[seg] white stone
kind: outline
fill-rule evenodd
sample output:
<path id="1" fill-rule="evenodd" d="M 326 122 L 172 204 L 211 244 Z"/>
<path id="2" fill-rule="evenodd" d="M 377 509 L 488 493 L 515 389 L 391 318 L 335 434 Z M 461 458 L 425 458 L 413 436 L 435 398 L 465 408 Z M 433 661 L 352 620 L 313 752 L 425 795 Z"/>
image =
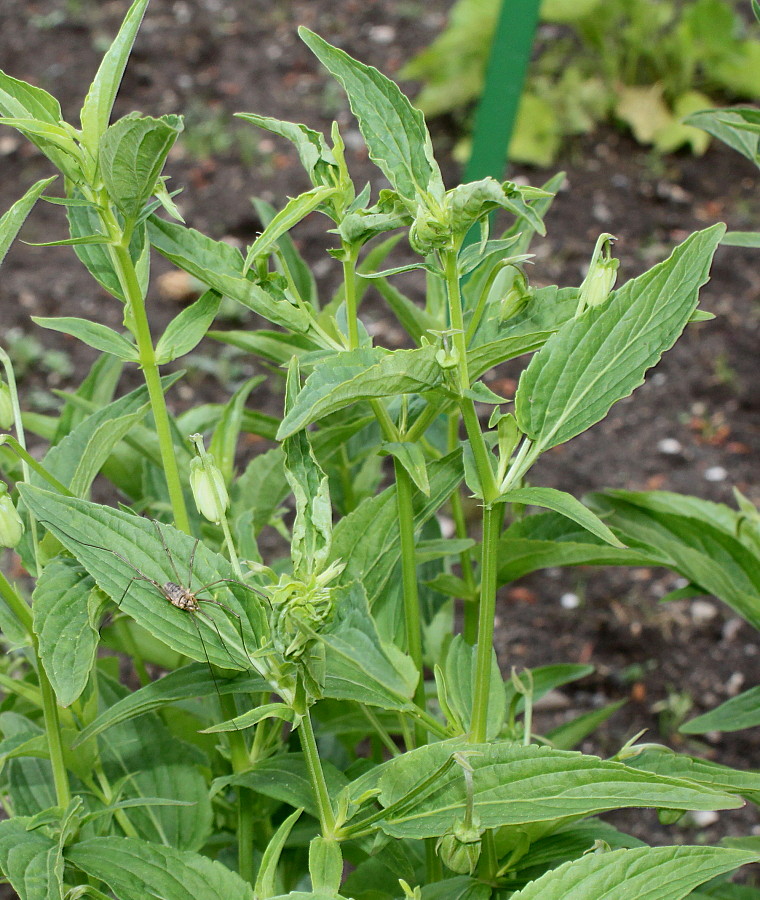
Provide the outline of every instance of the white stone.
<path id="1" fill-rule="evenodd" d="M 664 438 L 657 443 L 657 448 L 659 452 L 668 455 L 677 455 L 681 453 L 683 449 L 682 445 L 676 438 Z"/>
<path id="2" fill-rule="evenodd" d="M 726 480 L 728 473 L 724 466 L 713 466 L 707 469 L 704 473 L 705 480 L 712 482 L 720 482 Z"/>
<path id="3" fill-rule="evenodd" d="M 565 609 L 576 609 L 580 604 L 580 600 L 577 594 L 570 592 L 566 592 L 560 598 L 560 605 Z"/>

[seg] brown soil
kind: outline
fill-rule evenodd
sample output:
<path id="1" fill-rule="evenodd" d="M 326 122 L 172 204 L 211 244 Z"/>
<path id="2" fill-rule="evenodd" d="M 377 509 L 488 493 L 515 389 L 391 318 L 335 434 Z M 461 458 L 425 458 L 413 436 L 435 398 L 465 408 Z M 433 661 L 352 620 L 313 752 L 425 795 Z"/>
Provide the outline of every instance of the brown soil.
<path id="1" fill-rule="evenodd" d="M 179 200 L 188 224 L 214 235 L 250 242 L 260 227 L 249 200 L 255 194 L 277 204 L 308 186 L 290 147 L 230 118 L 233 111 L 253 111 L 328 129 L 333 117 L 340 121 L 357 183 L 382 187 L 382 179 L 368 161 L 342 91 L 332 84 L 294 33 L 302 23 L 390 75 L 440 30 L 451 0 L 347 0 L 339 5 L 323 0 L 296 0 L 283 4 L 251 0 L 153 0 L 127 71 L 115 112 L 187 113 L 188 131 L 168 163 L 173 187 L 186 186 Z M 676 584 L 676 577 L 664 571 L 580 569 L 542 573 L 504 590 L 499 608 L 498 649 L 504 667 L 590 661 L 597 673 L 563 691 L 554 720 L 624 697 L 630 700 L 583 748 L 609 754 L 641 728 L 650 728 L 649 738 L 689 748 L 656 705 L 688 695 L 699 712 L 760 681 L 758 635 L 715 600 L 659 605 L 659 598 Z M 732 484 L 760 503 L 754 460 L 760 444 L 760 399 L 755 388 L 760 330 L 760 268 L 751 250 L 720 249 L 701 305 L 719 318 L 691 328 L 632 398 L 619 403 L 604 422 L 542 459 L 533 480 L 580 494 L 605 487 L 660 488 L 730 502 Z M 757 228 L 760 217 L 756 169 L 733 152 L 714 143 L 703 157 L 654 158 L 624 135 L 610 130 L 567 147 L 559 166 L 568 172 L 568 188 L 560 193 L 548 219 L 549 238 L 536 244 L 535 283 L 579 284 L 598 232 L 615 232 L 622 280 L 650 267 L 693 230 L 721 220 L 734 229 Z M 41 250 L 17 244 L 8 255 L 0 279 L 0 330 L 6 346 L 31 333 L 47 348 L 65 350 L 73 365 L 71 374 L 54 358 L 34 355 L 22 384 L 28 406 L 44 412 L 56 402 L 50 390 L 75 386 L 95 356 L 86 346 L 34 327 L 29 315 L 93 315 L 118 328 L 121 310 L 101 292 L 67 248 Z M 54 92 L 70 121 L 75 121 L 85 88 L 127 5 L 119 0 L 5 0 L 0 7 L 0 68 Z M 33 181 L 50 173 L 48 163 L 13 131 L 0 129 L 0 210 L 4 211 Z M 230 383 L 256 370 L 248 360 L 222 353 L 224 368 L 211 374 L 196 365 L 173 399 L 177 409 L 221 396 Z M 716 738 L 695 748 L 718 761 L 742 767 L 760 766 L 760 732 L 756 729 Z M 296 231 L 299 245 L 327 291 L 336 285 L 335 263 L 326 255 L 323 222 L 311 219 Z M 65 236 L 60 209 L 40 203 L 24 228 L 23 239 L 33 242 Z M 178 311 L 166 265 L 157 260 L 152 297 L 156 331 Z M 753 808 L 722 819 L 690 840 L 715 839 L 728 830 L 746 834 L 758 822 Z M 366 308 L 379 342 L 393 346 L 399 333 L 389 313 L 376 301 Z M 434 138 L 450 185 L 459 175 L 450 158 L 451 134 L 434 122 Z M 684 839 L 646 814 L 631 826 L 649 840 Z M 279 382 L 270 376 L 269 390 L 255 399 L 260 409 L 279 405 Z M 500 393 L 514 391 L 519 364 L 498 372 Z M 519 169 L 510 173 L 540 184 L 553 172 Z M 663 453 L 666 438 L 679 442 L 676 454 Z"/>

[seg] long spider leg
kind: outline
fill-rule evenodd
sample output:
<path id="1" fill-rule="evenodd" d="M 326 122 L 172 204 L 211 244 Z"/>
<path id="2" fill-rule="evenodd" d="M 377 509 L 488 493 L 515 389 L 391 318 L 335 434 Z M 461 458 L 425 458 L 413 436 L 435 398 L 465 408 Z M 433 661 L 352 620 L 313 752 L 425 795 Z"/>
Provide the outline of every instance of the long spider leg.
<path id="1" fill-rule="evenodd" d="M 156 581 L 147 576 L 137 567 L 117 551 L 107 547 L 83 541 L 75 537 L 60 526 L 39 518 L 37 521 L 44 525 L 56 528 L 69 538 L 79 544 L 113 554 L 137 573 L 137 576 L 131 580 L 141 579 L 151 584 L 161 592 L 163 592 L 162 586 Z"/>
<path id="2" fill-rule="evenodd" d="M 236 579 L 222 578 L 210 583 L 205 584 L 196 591 L 196 594 L 222 583 L 235 584 L 257 595 L 262 599 L 269 601 L 269 599 L 266 594 L 252 586 Z"/>
<path id="3" fill-rule="evenodd" d="M 156 520 L 152 520 L 154 526 L 159 536 L 163 548 L 168 558 L 176 580 L 176 584 L 182 584 L 182 580 L 179 575 L 173 556 L 166 542 L 165 537 L 161 529 L 159 524 Z M 195 547 L 193 551 L 194 554 Z"/>
<path id="4" fill-rule="evenodd" d="M 196 601 L 200 603 L 211 603 L 222 608 L 238 620 L 238 632 L 240 637 L 244 652 L 247 658 L 247 662 L 250 663 L 251 655 L 246 645 L 244 633 L 242 625 L 242 618 L 233 610 L 219 601 L 209 598 L 198 598 L 196 595 Z M 199 609 L 195 611 L 200 613 L 213 624 L 223 644 L 228 655 L 237 667 L 240 665 L 239 661 L 235 661 L 223 641 L 216 622 L 206 613 Z"/>
<path id="5" fill-rule="evenodd" d="M 195 617 L 201 611 L 197 610 L 195 612 L 189 611 L 191 617 L 203 649 L 210 675 L 211 675 L 220 704 L 220 709 L 222 709 L 222 699 L 218 681 L 212 664 L 211 664 L 205 642 Z M 202 614 L 206 618 L 210 620 L 215 628 L 222 644 L 227 651 L 228 655 L 232 658 L 221 636 L 215 622 L 209 616 Z M 241 731 L 235 724 L 235 730 L 239 732 Z M 239 665 L 235 662 L 235 666 Z"/>
<path id="6" fill-rule="evenodd" d="M 200 540 L 196 538 L 194 543 L 189 562 L 188 573 L 188 588 L 192 591 L 192 579 L 194 566 L 194 562 L 197 548 Z"/>

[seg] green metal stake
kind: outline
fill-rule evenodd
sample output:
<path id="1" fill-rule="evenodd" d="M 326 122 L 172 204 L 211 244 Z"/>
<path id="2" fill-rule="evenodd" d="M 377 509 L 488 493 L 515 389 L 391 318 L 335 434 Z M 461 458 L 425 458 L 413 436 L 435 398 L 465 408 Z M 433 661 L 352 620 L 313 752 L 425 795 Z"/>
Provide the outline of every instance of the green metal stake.
<path id="1" fill-rule="evenodd" d="M 465 183 L 489 176 L 501 180 L 508 161 L 508 149 L 531 54 L 535 32 L 539 16 L 540 0 L 503 0 L 493 39 L 483 92 L 476 112 L 471 155 L 465 173 Z"/>

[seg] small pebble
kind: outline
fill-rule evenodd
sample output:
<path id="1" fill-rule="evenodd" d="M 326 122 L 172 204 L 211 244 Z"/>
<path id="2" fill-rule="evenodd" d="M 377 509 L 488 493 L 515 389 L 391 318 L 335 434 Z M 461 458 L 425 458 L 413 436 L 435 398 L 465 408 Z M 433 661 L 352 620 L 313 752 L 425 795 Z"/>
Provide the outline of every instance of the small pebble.
<path id="1" fill-rule="evenodd" d="M 574 609 L 578 608 L 580 604 L 580 600 L 577 594 L 570 592 L 566 592 L 560 598 L 560 605 L 565 609 Z"/>
<path id="2" fill-rule="evenodd" d="M 704 471 L 704 479 L 711 482 L 720 482 L 726 480 L 728 473 L 724 467 L 720 466 L 713 466 Z"/>
<path id="3" fill-rule="evenodd" d="M 722 640 L 728 644 L 734 640 L 741 629 L 744 621 L 738 617 L 732 617 L 725 622 L 722 631 Z"/>
<path id="4" fill-rule="evenodd" d="M 369 38 L 375 43 L 382 45 L 386 45 L 390 44 L 395 40 L 396 36 L 395 28 L 389 25 L 374 25 L 369 30 Z"/>
<path id="5" fill-rule="evenodd" d="M 739 672 L 734 672 L 727 681 L 725 687 L 726 694 L 731 697 L 733 697 L 737 695 L 741 689 L 745 681 L 745 677 L 743 673 Z"/>
<path id="6" fill-rule="evenodd" d="M 689 812 L 689 817 L 696 827 L 706 827 L 716 823 L 720 817 L 717 812 L 710 810 L 694 810 Z"/>
<path id="7" fill-rule="evenodd" d="M 703 624 L 712 620 L 717 614 L 717 610 L 714 604 L 708 601 L 699 599 L 693 601 L 690 606 L 690 610 L 693 621 L 699 624 Z"/>
<path id="8" fill-rule="evenodd" d="M 677 455 L 681 453 L 683 449 L 682 445 L 676 438 L 664 438 L 657 443 L 657 448 L 659 452 L 668 455 Z"/>

